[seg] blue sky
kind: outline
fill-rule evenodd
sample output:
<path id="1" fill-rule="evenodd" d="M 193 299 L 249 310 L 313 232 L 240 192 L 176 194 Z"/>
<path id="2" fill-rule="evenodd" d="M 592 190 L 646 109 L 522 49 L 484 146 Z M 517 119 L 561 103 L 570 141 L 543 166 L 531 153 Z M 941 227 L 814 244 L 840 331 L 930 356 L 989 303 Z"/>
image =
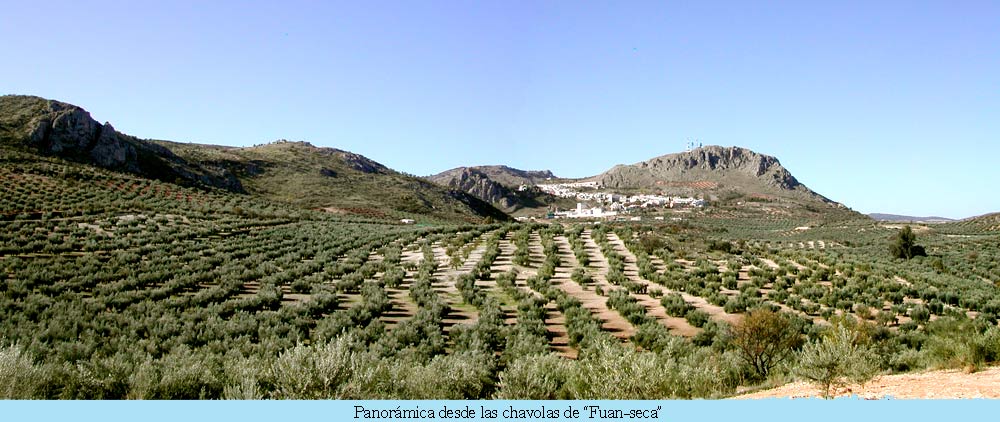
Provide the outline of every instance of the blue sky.
<path id="1" fill-rule="evenodd" d="M 399 170 L 423 176 L 461 165 L 502 164 L 528 169 L 549 169 L 564 177 L 591 176 L 619 163 L 631 163 L 682 150 L 690 137 L 707 144 L 738 145 L 777 157 L 803 184 L 858 211 L 963 217 L 1000 210 L 998 191 L 1000 136 L 1000 3 L 967 1 L 757 2 L 382 1 L 322 2 L 123 1 L 113 2 L 7 2 L 0 16 L 4 63 L 0 68 L 0 93 L 32 94 L 78 104 L 121 131 L 138 137 L 243 146 L 284 138 L 358 152 Z"/>

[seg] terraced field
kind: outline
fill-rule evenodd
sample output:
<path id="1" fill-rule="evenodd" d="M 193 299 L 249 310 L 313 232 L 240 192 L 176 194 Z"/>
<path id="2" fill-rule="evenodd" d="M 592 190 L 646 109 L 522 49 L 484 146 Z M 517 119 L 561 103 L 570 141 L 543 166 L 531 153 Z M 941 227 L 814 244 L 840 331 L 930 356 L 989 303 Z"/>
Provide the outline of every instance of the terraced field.
<path id="1" fill-rule="evenodd" d="M 850 327 L 858 345 L 872 351 L 881 372 L 900 372 L 931 367 L 976 367 L 996 361 L 1000 352 L 997 316 L 1000 312 L 1000 243 L 989 222 L 940 225 L 918 231 L 929 256 L 906 261 L 890 258 L 885 246 L 897 228 L 856 220 L 807 221 L 773 216 L 741 222 L 725 209 L 680 222 L 576 224 L 442 224 L 418 226 L 297 208 L 241 195 L 142 179 L 53 159 L 7 155 L 0 166 L 0 338 L 6 397 L 41 398 L 674 398 L 726 396 L 769 377 L 748 365 L 736 333 L 750 314 L 776 310 L 798 342 L 789 353 L 788 366 L 795 368 L 805 343 L 823 344 L 833 327 Z"/>

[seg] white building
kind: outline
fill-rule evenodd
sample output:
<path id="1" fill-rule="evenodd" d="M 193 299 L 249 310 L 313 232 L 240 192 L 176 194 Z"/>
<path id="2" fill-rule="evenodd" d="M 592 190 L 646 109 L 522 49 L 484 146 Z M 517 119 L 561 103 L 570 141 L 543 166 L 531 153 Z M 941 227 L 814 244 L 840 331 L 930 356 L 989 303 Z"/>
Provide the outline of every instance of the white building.
<path id="1" fill-rule="evenodd" d="M 602 207 L 588 208 L 583 203 L 578 203 L 576 208 L 574 210 L 557 212 L 556 215 L 565 218 L 603 218 L 617 216 L 619 212 L 611 211 L 605 211 Z"/>

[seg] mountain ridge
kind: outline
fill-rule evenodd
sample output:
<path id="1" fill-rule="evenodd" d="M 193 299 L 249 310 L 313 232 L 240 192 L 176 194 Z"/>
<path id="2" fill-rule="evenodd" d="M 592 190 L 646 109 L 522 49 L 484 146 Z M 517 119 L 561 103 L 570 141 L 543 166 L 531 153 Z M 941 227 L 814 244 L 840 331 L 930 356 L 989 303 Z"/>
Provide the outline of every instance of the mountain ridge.
<path id="1" fill-rule="evenodd" d="M 960 221 L 954 219 L 942 217 L 934 216 L 921 217 L 915 216 L 881 213 L 869 213 L 868 216 L 878 221 L 901 222 L 914 222 L 937 223 Z"/>
<path id="2" fill-rule="evenodd" d="M 549 170 L 522 170 L 504 165 L 459 167 L 421 178 L 398 172 L 362 155 L 334 148 L 318 147 L 308 143 L 283 141 L 249 147 L 236 147 L 142 139 L 117 132 L 110 123 L 99 124 L 80 106 L 32 96 L 1 96 L 0 101 L 0 139 L 3 145 L 25 146 L 39 152 L 174 183 L 222 189 L 241 194 L 250 194 L 314 209 L 363 209 L 376 214 L 388 209 L 401 213 L 433 214 L 450 218 L 509 218 L 508 213 L 574 207 L 576 198 L 559 198 L 536 189 L 538 184 L 571 181 L 594 181 L 607 191 L 624 194 L 649 193 L 662 195 L 696 197 L 736 204 L 740 201 L 786 202 L 784 206 L 802 205 L 815 211 L 817 204 L 846 208 L 803 185 L 774 157 L 740 147 L 706 146 L 683 152 L 666 154 L 633 164 L 616 165 L 598 175 L 576 179 L 560 179 Z"/>
<path id="3" fill-rule="evenodd" d="M 840 205 L 813 191 L 800 182 L 774 157 L 736 146 L 727 147 L 712 145 L 697 148 L 683 152 L 667 154 L 629 165 L 617 165 L 598 175 L 584 179 L 599 182 L 602 186 L 620 189 L 656 189 L 668 194 L 684 194 L 688 195 L 709 193 L 720 194 L 729 191 L 755 195 L 768 195 Z"/>
<path id="4" fill-rule="evenodd" d="M 34 96 L 0 95 L 0 147 L 25 149 L 82 163 L 174 183 L 255 195 L 308 208 L 353 212 L 391 217 L 419 214 L 447 220 L 476 221 L 484 219 L 507 220 L 510 216 L 464 191 L 445 189 L 425 180 L 398 172 L 359 154 L 333 148 L 320 148 L 307 143 L 282 141 L 251 147 L 236 147 L 142 139 L 117 132 L 110 123 L 100 124 L 82 107 Z"/>
<path id="5" fill-rule="evenodd" d="M 549 171 L 524 171 L 501 165 L 487 166 L 459 167 L 426 177 L 440 185 L 460 189 L 510 212 L 512 209 L 530 207 L 530 204 L 519 203 L 512 190 L 521 186 L 527 187 L 546 182 L 596 182 L 602 189 L 620 193 L 652 193 L 664 195 L 723 199 L 743 198 L 750 201 L 774 201 L 779 199 L 791 203 L 800 203 L 811 209 L 820 204 L 841 208 L 845 207 L 813 191 L 800 182 L 774 157 L 740 147 L 706 146 L 683 152 L 667 154 L 629 165 L 616 165 L 598 175 L 572 179 L 558 179 Z"/>

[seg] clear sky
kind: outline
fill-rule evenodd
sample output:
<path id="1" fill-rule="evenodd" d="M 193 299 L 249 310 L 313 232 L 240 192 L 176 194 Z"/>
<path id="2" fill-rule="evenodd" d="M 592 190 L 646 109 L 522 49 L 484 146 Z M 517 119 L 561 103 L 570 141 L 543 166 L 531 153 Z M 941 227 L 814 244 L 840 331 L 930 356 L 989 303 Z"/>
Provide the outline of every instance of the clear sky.
<path id="1" fill-rule="evenodd" d="M 689 137 L 710 144 L 741 146 L 778 157 L 800 182 L 859 211 L 964 217 L 1000 210 L 1000 2 L 992 1 L 788 1 L 679 2 L 473 1 L 226 2 L 220 1 L 0 1 L 1 93 L 31 94 L 78 104 L 124 133 L 146 138 L 245 146 L 283 138 L 354 151 L 401 171 L 423 175 L 462 165 L 503 164 L 526 169 L 549 169 L 564 177 L 591 176 L 619 163 L 631 163 L 682 150 Z"/>

